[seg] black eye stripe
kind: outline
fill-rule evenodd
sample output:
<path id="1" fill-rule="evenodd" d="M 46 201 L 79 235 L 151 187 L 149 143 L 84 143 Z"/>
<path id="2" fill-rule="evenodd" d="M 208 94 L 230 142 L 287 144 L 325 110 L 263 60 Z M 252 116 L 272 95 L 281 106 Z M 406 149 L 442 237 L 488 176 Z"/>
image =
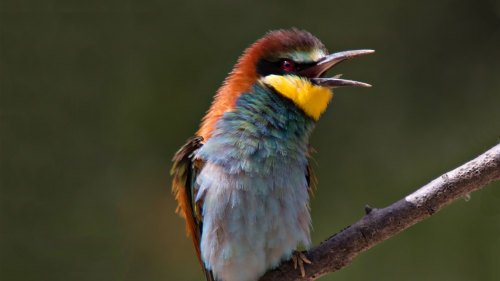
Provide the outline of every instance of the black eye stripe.
<path id="1" fill-rule="evenodd" d="M 314 62 L 308 63 L 300 63 L 294 62 L 294 67 L 293 71 L 286 71 L 282 69 L 282 64 L 285 59 L 286 58 L 282 58 L 275 61 L 270 61 L 265 59 L 261 59 L 257 62 L 256 66 L 256 70 L 259 75 L 264 76 L 274 74 L 278 75 L 289 74 L 294 74 L 298 71 L 314 65 Z M 291 59 L 286 59 L 289 60 Z"/>

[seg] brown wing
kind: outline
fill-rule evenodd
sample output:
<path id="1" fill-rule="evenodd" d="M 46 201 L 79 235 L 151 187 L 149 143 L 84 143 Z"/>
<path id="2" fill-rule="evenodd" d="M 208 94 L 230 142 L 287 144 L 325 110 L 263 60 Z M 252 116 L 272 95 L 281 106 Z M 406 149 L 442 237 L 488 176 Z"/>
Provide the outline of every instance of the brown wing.
<path id="1" fill-rule="evenodd" d="M 176 153 L 172 161 L 174 162 L 171 172 L 173 176 L 173 185 L 172 189 L 178 203 L 177 211 L 186 221 L 187 234 L 191 237 L 199 260 L 208 281 L 214 281 L 212 273 L 206 269 L 201 258 L 200 245 L 200 239 L 202 231 L 202 218 L 200 206 L 195 203 L 196 191 L 197 193 L 196 178 L 205 162 L 193 158 L 197 151 L 202 145 L 203 138 L 199 136 L 195 136 L 188 139 L 186 144 Z"/>

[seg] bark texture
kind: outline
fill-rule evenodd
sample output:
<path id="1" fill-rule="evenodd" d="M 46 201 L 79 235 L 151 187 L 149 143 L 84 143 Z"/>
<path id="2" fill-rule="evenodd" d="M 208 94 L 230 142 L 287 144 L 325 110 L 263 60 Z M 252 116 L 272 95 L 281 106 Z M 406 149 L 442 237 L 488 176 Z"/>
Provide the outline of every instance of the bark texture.
<path id="1" fill-rule="evenodd" d="M 303 252 L 312 263 L 305 265 L 306 275 L 302 277 L 299 270 L 295 270 L 291 261 L 285 262 L 277 268 L 266 273 L 259 281 L 271 281 L 314 280 L 328 273 L 338 270 L 347 265 L 360 253 L 389 238 L 407 228 L 427 218 L 454 201 L 472 192 L 480 189 L 487 184 L 500 179 L 500 143 L 474 159 L 442 175 L 391 205 L 382 209 L 377 209 L 366 206 L 365 210 L 366 214 L 362 219 L 326 240 L 308 251 Z"/>

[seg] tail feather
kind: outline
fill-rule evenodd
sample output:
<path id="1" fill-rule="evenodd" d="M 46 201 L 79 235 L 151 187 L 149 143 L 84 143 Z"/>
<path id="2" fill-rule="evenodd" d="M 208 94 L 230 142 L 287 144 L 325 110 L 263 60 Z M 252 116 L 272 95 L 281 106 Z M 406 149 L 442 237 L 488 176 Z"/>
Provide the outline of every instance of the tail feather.
<path id="1" fill-rule="evenodd" d="M 206 279 L 208 280 L 206 281 L 215 281 L 215 279 L 211 270 L 205 269 L 204 271 Z"/>

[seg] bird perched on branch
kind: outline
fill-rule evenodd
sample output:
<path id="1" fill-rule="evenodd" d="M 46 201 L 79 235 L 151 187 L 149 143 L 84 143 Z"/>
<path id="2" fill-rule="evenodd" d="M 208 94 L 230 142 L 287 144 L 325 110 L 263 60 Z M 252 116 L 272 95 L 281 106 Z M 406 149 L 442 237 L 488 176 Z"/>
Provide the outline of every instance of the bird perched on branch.
<path id="1" fill-rule="evenodd" d="M 246 49 L 218 92 L 197 133 L 173 157 L 173 191 L 178 202 L 177 210 L 186 220 L 188 234 L 192 239 L 207 280 L 236 281 L 255 281 L 268 270 L 277 266 L 280 262 L 291 258 L 298 245 L 309 246 L 311 220 L 309 212 L 309 190 L 313 180 L 308 161 L 309 151 L 309 137 L 317 121 L 326 108 L 332 97 L 332 88 L 351 86 L 370 87 L 366 83 L 341 79 L 339 75 L 326 79 L 324 73 L 338 63 L 356 56 L 372 53 L 373 50 L 344 51 L 329 55 L 321 41 L 306 31 L 293 29 L 272 31 Z M 299 261 L 309 262 L 306 257 L 299 255 Z"/>

